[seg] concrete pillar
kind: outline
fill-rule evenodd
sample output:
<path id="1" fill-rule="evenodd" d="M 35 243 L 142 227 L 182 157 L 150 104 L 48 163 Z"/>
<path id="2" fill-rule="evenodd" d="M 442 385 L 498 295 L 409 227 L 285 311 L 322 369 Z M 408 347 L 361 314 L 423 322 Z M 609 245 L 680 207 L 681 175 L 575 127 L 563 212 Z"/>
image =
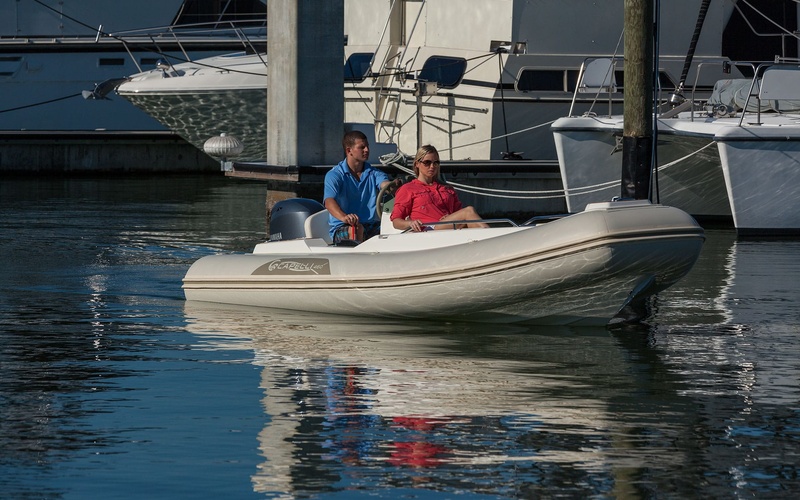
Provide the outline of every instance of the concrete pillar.
<path id="1" fill-rule="evenodd" d="M 335 164 L 341 160 L 344 111 L 343 95 L 344 25 L 344 0 L 269 0 L 267 9 L 268 41 L 267 163 L 271 165 L 296 166 Z"/>

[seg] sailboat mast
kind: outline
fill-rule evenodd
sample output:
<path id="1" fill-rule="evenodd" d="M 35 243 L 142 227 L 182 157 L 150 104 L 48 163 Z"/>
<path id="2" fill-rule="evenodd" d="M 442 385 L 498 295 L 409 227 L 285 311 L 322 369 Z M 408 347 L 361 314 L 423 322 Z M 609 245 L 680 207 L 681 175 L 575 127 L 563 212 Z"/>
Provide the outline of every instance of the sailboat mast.
<path id="1" fill-rule="evenodd" d="M 688 75 L 700 36 L 704 22 L 711 0 L 703 0 L 700 9 L 696 23 L 695 29 L 686 56 L 683 69 L 680 76 L 678 87 L 670 98 L 670 102 L 674 105 L 677 105 L 684 101 L 683 93 Z"/>

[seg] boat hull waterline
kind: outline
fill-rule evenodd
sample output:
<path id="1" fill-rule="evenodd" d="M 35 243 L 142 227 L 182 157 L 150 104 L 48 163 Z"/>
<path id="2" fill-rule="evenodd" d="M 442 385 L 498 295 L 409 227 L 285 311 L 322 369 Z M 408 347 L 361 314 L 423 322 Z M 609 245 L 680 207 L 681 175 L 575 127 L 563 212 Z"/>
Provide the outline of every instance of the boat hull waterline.
<path id="1" fill-rule="evenodd" d="M 632 202 L 594 204 L 585 211 L 544 225 L 380 235 L 352 248 L 329 246 L 319 238 L 269 242 L 258 245 L 252 254 L 213 255 L 201 258 L 187 271 L 183 286 L 187 300 L 223 303 L 332 314 L 420 319 L 427 318 L 511 322 L 522 321 L 549 324 L 607 324 L 630 298 L 635 289 L 648 296 L 672 285 L 690 270 L 698 256 L 704 240 L 703 229 L 686 213 L 670 207 Z"/>

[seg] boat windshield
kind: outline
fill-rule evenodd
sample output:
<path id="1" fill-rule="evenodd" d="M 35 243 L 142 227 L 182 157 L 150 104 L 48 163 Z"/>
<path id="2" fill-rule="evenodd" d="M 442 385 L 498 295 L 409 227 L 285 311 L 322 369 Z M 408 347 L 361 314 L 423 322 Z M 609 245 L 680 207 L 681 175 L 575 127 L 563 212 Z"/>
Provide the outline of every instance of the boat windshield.
<path id="1" fill-rule="evenodd" d="M 426 60 L 420 73 L 418 78 L 423 81 L 436 82 L 439 88 L 455 88 L 461 81 L 465 73 L 467 64 L 466 59 L 462 58 L 442 56 L 432 56 Z"/>
<path id="2" fill-rule="evenodd" d="M 347 83 L 361 83 L 368 76 L 373 56 L 373 52 L 360 52 L 351 54 L 347 59 L 344 66 L 344 81 Z"/>

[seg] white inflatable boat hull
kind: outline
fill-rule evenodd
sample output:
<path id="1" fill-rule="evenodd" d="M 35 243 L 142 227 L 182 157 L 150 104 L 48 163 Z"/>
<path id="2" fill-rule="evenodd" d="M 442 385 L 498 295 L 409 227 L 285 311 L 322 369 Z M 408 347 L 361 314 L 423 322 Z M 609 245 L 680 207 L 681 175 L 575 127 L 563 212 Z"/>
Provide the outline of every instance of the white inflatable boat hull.
<path id="1" fill-rule="evenodd" d="M 703 247 L 704 231 L 687 213 L 671 207 L 638 201 L 592 204 L 583 212 L 541 225 L 482 229 L 471 229 L 380 235 L 352 248 L 329 246 L 319 237 L 262 243 L 250 254 L 206 256 L 198 260 L 187 272 L 183 286 L 187 300 L 234 304 L 303 311 L 376 317 L 441 318 L 495 321 L 532 321 L 545 324 L 607 324 L 634 295 L 647 296 L 669 287 L 689 272 Z"/>

